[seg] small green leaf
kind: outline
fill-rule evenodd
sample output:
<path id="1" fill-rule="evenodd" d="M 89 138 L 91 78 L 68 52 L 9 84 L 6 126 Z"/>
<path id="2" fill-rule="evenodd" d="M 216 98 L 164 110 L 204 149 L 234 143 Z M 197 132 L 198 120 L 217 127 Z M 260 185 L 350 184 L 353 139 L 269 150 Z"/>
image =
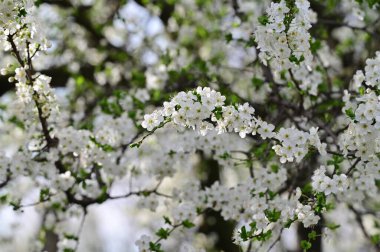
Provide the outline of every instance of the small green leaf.
<path id="1" fill-rule="evenodd" d="M 251 81 L 253 85 L 257 90 L 259 88 L 264 84 L 264 80 L 263 80 L 259 78 L 253 77 Z"/>
<path id="2" fill-rule="evenodd" d="M 140 143 L 134 143 L 129 145 L 131 149 L 132 148 L 139 148 L 140 147 Z"/>
<path id="3" fill-rule="evenodd" d="M 170 217 L 164 216 L 163 216 L 165 224 L 173 225 L 172 224 L 172 223 L 169 218 Z"/>
<path id="4" fill-rule="evenodd" d="M 303 240 L 302 240 L 300 245 L 304 252 L 308 251 L 312 246 L 312 245 L 309 241 Z"/>
<path id="5" fill-rule="evenodd" d="M 232 35 L 233 34 L 229 33 L 225 35 L 225 39 L 227 43 L 227 44 L 231 42 L 233 39 Z"/>
<path id="6" fill-rule="evenodd" d="M 352 120 L 355 120 L 355 114 L 352 109 L 353 108 L 348 108 L 350 109 L 345 110 L 345 114 Z"/>
<path id="7" fill-rule="evenodd" d="M 186 228 L 191 228 L 195 226 L 196 225 L 188 220 L 184 220 L 182 223 L 182 225 Z"/>
<path id="8" fill-rule="evenodd" d="M 49 188 L 43 188 L 40 190 L 40 194 L 39 198 L 40 202 L 42 202 L 48 200 L 50 196 L 50 192 Z"/>
<path id="9" fill-rule="evenodd" d="M 249 238 L 247 231 L 244 225 L 240 230 L 240 237 L 241 237 L 243 241 L 247 241 Z"/>
<path id="10" fill-rule="evenodd" d="M 372 244 L 376 245 L 380 244 L 380 234 L 376 234 L 371 236 L 371 240 Z"/>
<path id="11" fill-rule="evenodd" d="M 272 210 L 266 209 L 264 212 L 267 218 L 270 222 L 275 222 L 279 219 L 281 215 L 281 211 L 278 211 L 275 209 Z"/>
<path id="12" fill-rule="evenodd" d="M 341 226 L 338 224 L 333 223 L 330 223 L 326 224 L 326 227 L 330 229 L 331 230 L 335 230 L 339 228 Z"/>
<path id="13" fill-rule="evenodd" d="M 319 49 L 321 49 L 322 45 L 320 40 L 313 40 L 315 41 L 310 41 L 310 49 L 313 54 L 316 54 Z"/>
<path id="14" fill-rule="evenodd" d="M 258 20 L 261 25 L 265 25 L 269 23 L 269 16 L 267 15 L 263 15 L 259 17 Z"/>
<path id="15" fill-rule="evenodd" d="M 314 240 L 316 239 L 317 235 L 318 234 L 314 231 L 310 231 L 312 232 L 308 233 L 308 239 L 313 241 Z"/>
<path id="16" fill-rule="evenodd" d="M 149 244 L 150 248 L 151 251 L 154 252 L 164 252 L 161 248 L 161 244 L 159 243 L 155 244 L 157 243 L 150 242 Z"/>
<path id="17" fill-rule="evenodd" d="M 25 129 L 25 127 L 24 123 L 15 116 L 13 116 L 8 120 L 11 124 L 12 123 L 16 126 L 22 129 Z"/>
<path id="18" fill-rule="evenodd" d="M 167 239 L 170 233 L 169 234 L 169 229 L 160 228 L 156 233 L 156 234 L 159 238 L 166 239 Z"/>

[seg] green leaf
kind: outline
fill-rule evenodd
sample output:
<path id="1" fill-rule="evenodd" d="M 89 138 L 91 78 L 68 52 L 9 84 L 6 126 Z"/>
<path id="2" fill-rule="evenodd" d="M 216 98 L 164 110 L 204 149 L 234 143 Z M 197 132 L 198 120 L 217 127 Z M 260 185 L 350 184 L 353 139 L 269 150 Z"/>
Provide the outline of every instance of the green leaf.
<path id="1" fill-rule="evenodd" d="M 371 240 L 372 244 L 376 245 L 380 244 L 380 234 L 376 234 L 371 236 Z"/>
<path id="2" fill-rule="evenodd" d="M 313 54 L 316 54 L 319 49 L 321 49 L 322 45 L 320 40 L 313 40 L 315 41 L 310 41 L 310 49 Z"/>
<path id="3" fill-rule="evenodd" d="M 206 28 L 202 26 L 198 26 L 197 28 L 196 26 L 196 33 L 199 38 L 203 39 L 207 38 L 209 33 Z"/>
<path id="4" fill-rule="evenodd" d="M 130 144 L 129 147 L 132 148 L 139 148 L 140 147 L 140 143 L 132 143 L 134 144 Z"/>
<path id="5" fill-rule="evenodd" d="M 345 110 L 345 114 L 352 120 L 355 120 L 355 114 L 352 109 L 353 108 L 348 108 L 350 109 Z"/>
<path id="6" fill-rule="evenodd" d="M 231 157 L 229 153 L 227 152 L 225 152 L 221 155 L 219 155 L 219 158 L 223 159 L 224 160 L 225 160 Z"/>
<path id="7" fill-rule="evenodd" d="M 91 136 L 90 139 L 96 146 L 106 152 L 110 152 L 114 151 L 114 148 L 111 146 L 107 144 L 103 144 L 97 141 L 95 137 Z"/>
<path id="8" fill-rule="evenodd" d="M 8 198 L 8 194 L 3 194 L 5 195 L 1 195 L 0 198 L 0 202 L 1 204 L 5 204 L 6 203 Z"/>
<path id="9" fill-rule="evenodd" d="M 170 233 L 168 232 L 171 230 L 167 229 L 161 228 L 155 233 L 159 238 L 166 239 L 167 239 Z"/>
<path id="10" fill-rule="evenodd" d="M 267 191 L 269 198 L 269 200 L 273 200 L 277 194 L 276 192 L 271 192 L 273 191 L 268 190 L 268 193 Z"/>
<path id="11" fill-rule="evenodd" d="M 161 248 L 161 244 L 159 243 L 155 244 L 157 243 L 150 242 L 149 244 L 150 246 L 150 250 L 154 252 L 164 252 Z"/>
<path id="12" fill-rule="evenodd" d="M 262 25 L 265 25 L 269 23 L 269 16 L 265 14 L 266 15 L 263 15 L 258 18 L 258 22 Z"/>
<path id="13" fill-rule="evenodd" d="M 365 87 L 361 86 L 359 89 L 359 91 L 360 95 L 364 95 L 365 93 Z"/>
<path id="14" fill-rule="evenodd" d="M 248 233 L 244 225 L 240 230 L 240 237 L 241 237 L 243 241 L 247 241 L 249 238 Z"/>
<path id="15" fill-rule="evenodd" d="M 258 235 L 254 237 L 254 240 L 263 241 L 263 242 L 269 240 L 271 238 L 272 234 L 272 230 L 268 230 L 267 232 L 263 232 Z"/>
<path id="16" fill-rule="evenodd" d="M 317 235 L 318 234 L 314 231 L 310 231 L 312 232 L 308 233 L 308 239 L 313 241 L 314 240 L 316 239 Z"/>
<path id="17" fill-rule="evenodd" d="M 263 83 L 264 85 L 264 80 L 263 80 L 259 78 L 253 77 L 251 81 L 254 87 L 257 89 L 261 87 L 262 87 Z"/>
<path id="18" fill-rule="evenodd" d="M 257 226 L 256 222 L 252 222 L 248 225 L 251 227 L 251 232 L 257 230 Z"/>
<path id="19" fill-rule="evenodd" d="M 23 8 L 19 10 L 18 16 L 21 17 L 25 17 L 27 14 L 26 10 L 24 9 L 26 8 Z"/>
<path id="20" fill-rule="evenodd" d="M 225 39 L 227 43 L 227 44 L 231 42 L 233 39 L 232 35 L 233 34 L 229 33 L 225 35 Z"/>
<path id="21" fill-rule="evenodd" d="M 42 202 L 48 200 L 50 196 L 50 192 L 49 188 L 43 188 L 40 190 L 40 194 L 39 198 L 40 202 Z"/>
<path id="22" fill-rule="evenodd" d="M 12 123 L 16 126 L 22 129 L 25 129 L 25 127 L 24 123 L 15 116 L 13 116 L 8 120 L 11 124 Z"/>
<path id="23" fill-rule="evenodd" d="M 133 70 L 132 73 L 131 80 L 132 84 L 133 84 L 138 87 L 145 87 L 146 81 L 145 73 L 139 71 Z"/>
<path id="24" fill-rule="evenodd" d="M 83 86 L 83 85 L 85 82 L 85 78 L 82 76 L 80 75 L 75 78 L 75 82 L 78 88 L 79 87 Z"/>
<path id="25" fill-rule="evenodd" d="M 173 225 L 172 224 L 172 223 L 169 218 L 170 217 L 164 216 L 163 216 L 165 224 Z"/>
<path id="26" fill-rule="evenodd" d="M 300 58 L 297 58 L 296 56 L 292 54 L 289 58 L 289 60 L 297 65 L 298 65 L 305 59 L 303 55 L 300 56 Z"/>
<path id="27" fill-rule="evenodd" d="M 280 166 L 276 164 L 272 164 L 270 167 L 272 172 L 277 173 L 278 173 L 280 167 L 278 167 Z"/>
<path id="28" fill-rule="evenodd" d="M 223 115 L 222 110 L 222 108 L 220 107 L 216 107 L 213 111 L 213 112 L 215 116 L 217 120 L 218 118 L 218 120 L 222 118 L 222 113 Z"/>
<path id="29" fill-rule="evenodd" d="M 275 222 L 279 219 L 281 215 L 281 211 L 278 211 L 275 209 L 272 210 L 266 209 L 264 212 L 267 218 L 270 222 Z"/>
<path id="30" fill-rule="evenodd" d="M 188 220 L 184 220 L 182 223 L 182 225 L 186 228 L 191 228 L 195 226 L 196 225 Z"/>
<path id="31" fill-rule="evenodd" d="M 96 200 L 98 204 L 105 202 L 109 197 L 108 193 L 107 192 L 108 189 L 107 186 L 102 186 L 101 191 L 101 193 Z"/>
<path id="32" fill-rule="evenodd" d="M 64 233 L 64 236 L 66 239 L 78 241 L 78 237 L 75 235 L 67 233 Z"/>
<path id="33" fill-rule="evenodd" d="M 288 219 L 284 226 L 285 228 L 289 228 L 292 224 L 293 223 L 297 220 L 295 219 Z"/>
<path id="34" fill-rule="evenodd" d="M 21 205 L 20 207 L 20 202 L 19 201 L 17 202 L 13 201 L 9 203 L 13 208 L 14 211 L 18 210 L 19 208 L 20 210 Z"/>
<path id="35" fill-rule="evenodd" d="M 331 230 L 335 230 L 339 228 L 341 226 L 339 224 L 331 223 L 327 223 L 326 226 L 328 228 Z"/>
<path id="36" fill-rule="evenodd" d="M 326 198 L 325 194 L 321 192 L 322 193 L 317 193 L 316 195 L 316 199 L 317 203 L 315 207 L 315 211 L 318 213 L 321 213 L 326 207 Z"/>
<path id="37" fill-rule="evenodd" d="M 75 252 L 75 250 L 73 249 L 68 248 L 64 248 L 63 252 Z"/>
<path id="38" fill-rule="evenodd" d="M 309 250 L 312 246 L 312 245 L 309 241 L 303 240 L 302 240 L 300 245 L 304 252 Z"/>

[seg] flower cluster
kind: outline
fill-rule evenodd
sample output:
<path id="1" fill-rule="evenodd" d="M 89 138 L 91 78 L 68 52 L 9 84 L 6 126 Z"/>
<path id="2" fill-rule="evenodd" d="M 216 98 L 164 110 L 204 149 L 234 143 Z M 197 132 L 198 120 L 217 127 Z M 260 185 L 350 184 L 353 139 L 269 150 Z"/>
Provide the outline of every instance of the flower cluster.
<path id="1" fill-rule="evenodd" d="M 354 34 L 376 34 L 377 26 L 351 31 L 351 41 L 344 43 L 347 30 L 339 30 L 328 43 L 324 40 L 325 35 L 340 24 L 329 26 L 330 20 L 313 29 L 313 39 L 309 31 L 316 18 L 308 0 L 274 0 L 253 29 L 251 23 L 265 8 L 266 1 L 235 1 L 226 8 L 224 1 L 210 7 L 201 1 L 177 1 L 166 21 L 158 22 L 160 7 L 154 1 L 132 2 L 102 9 L 106 1 L 67 4 L 43 3 L 39 13 L 44 15 L 46 10 L 63 19 L 45 35 L 35 10 L 41 1 L 21 0 L 0 0 L 0 46 L 3 52 L 10 52 L 0 73 L 15 85 L 15 92 L 0 96 L 0 204 L 20 210 L 27 206 L 36 206 L 42 221 L 41 241 L 37 242 L 36 251 L 43 250 L 50 231 L 58 237 L 56 246 L 59 251 L 75 251 L 82 227 L 73 227 L 72 223 L 84 223 L 87 213 L 106 201 L 136 197 L 136 209 L 146 208 L 165 218 L 161 228 L 141 237 L 135 244 L 140 251 L 163 251 L 162 242 L 172 235 L 187 236 L 174 243 L 163 244 L 170 251 L 206 251 L 189 245 L 200 230 L 192 227 L 201 223 L 208 225 L 206 217 L 210 210 L 217 212 L 227 222 L 235 223 L 234 242 L 255 251 L 270 250 L 281 238 L 282 231 L 294 223 L 308 228 L 318 224 L 323 227 L 308 235 L 309 241 L 324 234 L 329 224 L 325 214 L 336 205 L 347 204 L 361 220 L 359 214 L 376 212 L 376 204 L 363 204 L 376 202 L 379 192 L 380 168 L 380 53 L 367 60 L 363 71 L 357 71 L 352 84 L 353 92 L 345 91 L 343 112 L 341 116 L 343 90 L 342 77 L 349 69 L 345 51 L 354 46 L 354 61 L 363 59 L 364 51 L 354 44 L 377 46 L 368 37 L 362 42 Z M 54 41 L 50 60 L 34 60 L 50 46 L 47 36 Z M 126 17 L 137 8 L 145 13 L 149 20 Z M 211 86 L 182 91 L 197 82 L 204 84 L 207 80 Z M 214 24 L 203 14 L 227 23 L 227 29 Z M 78 10 L 85 8 L 87 17 L 78 18 Z M 50 85 L 63 86 L 67 80 L 67 86 L 55 92 Z M 62 70 L 64 76 L 55 83 L 54 76 Z M 365 234 L 365 226 L 361 225 L 365 235 L 375 242 L 379 237 Z M 362 24 L 375 17 L 378 22 L 377 14 L 371 13 Z M 169 89 L 173 98 L 164 103 Z M 151 221 L 148 225 L 155 229 L 158 223 Z M 189 7 L 206 11 L 187 11 Z M 60 32 L 63 27 L 70 27 L 69 31 Z M 223 34 L 226 41 L 216 41 Z M 188 228 L 189 233 L 175 231 Z M 336 52 L 328 46 L 340 47 Z M 254 29 L 254 40 L 249 36 Z M 357 13 L 360 20 L 364 13 Z M 245 102 L 231 104 L 237 100 Z"/>
<path id="2" fill-rule="evenodd" d="M 378 51 L 375 58 L 370 58 L 366 60 L 365 73 L 365 75 L 362 70 L 358 70 L 353 78 L 358 82 L 359 86 L 365 79 L 366 85 L 373 87 L 379 87 L 380 85 L 380 52 Z"/>
<path id="3" fill-rule="evenodd" d="M 306 228 L 316 224 L 319 222 L 320 218 L 319 216 L 315 214 L 311 206 L 309 205 L 304 205 L 300 203 L 299 203 L 295 212 L 299 221 L 301 221 Z"/>
<path id="4" fill-rule="evenodd" d="M 308 31 L 311 27 L 311 23 L 316 22 L 315 13 L 311 10 L 309 1 L 302 0 L 294 2 L 294 5 L 283 0 L 277 3 L 271 3 L 270 7 L 267 11 L 267 16 L 263 16 L 255 32 L 255 36 L 257 43 L 257 48 L 260 49 L 259 58 L 266 64 L 270 61 L 270 66 L 274 69 L 275 76 L 278 81 L 282 82 L 280 75 L 285 74 L 286 79 L 291 79 L 287 72 L 289 69 L 292 73 L 295 80 L 301 83 L 299 87 L 303 90 L 313 95 L 317 95 L 318 91 L 317 89 L 319 84 L 322 83 L 322 74 L 318 71 L 313 71 L 318 65 L 313 58 L 310 48 L 311 37 Z"/>
<path id="5" fill-rule="evenodd" d="M 355 156 L 360 157 L 364 160 L 368 160 L 377 159 L 377 154 L 379 151 L 379 146 L 378 142 L 379 136 L 378 130 L 380 127 L 380 108 L 379 97 L 374 90 L 368 89 L 360 95 L 351 100 L 351 95 L 347 92 L 344 98 L 345 106 L 343 110 L 349 118 L 351 120 L 348 126 L 348 128 L 342 136 L 340 142 L 345 153 L 355 152 Z M 378 62 L 380 58 L 378 51 L 377 54 L 377 58 L 366 60 L 367 64 L 365 67 L 365 74 L 360 70 L 354 75 L 353 86 L 354 88 L 363 90 L 363 85 L 365 85 L 376 88 L 379 83 L 379 71 L 376 71 L 380 65 Z"/>
<path id="6" fill-rule="evenodd" d="M 280 162 L 284 163 L 288 161 L 292 163 L 295 157 L 296 162 L 300 162 L 303 158 L 308 152 L 308 146 L 315 146 L 322 155 L 326 155 L 326 144 L 321 142 L 317 134 L 317 128 L 311 128 L 310 133 L 301 131 L 294 128 L 281 128 L 277 134 L 275 138 L 280 141 L 281 145 L 276 145 L 272 148 L 277 152 L 275 153 L 281 157 Z"/>
<path id="7" fill-rule="evenodd" d="M 164 103 L 164 108 L 156 110 L 151 114 L 145 115 L 142 126 L 148 130 L 152 131 L 162 124 L 171 122 L 175 125 L 182 127 L 190 127 L 198 130 L 203 136 L 209 131 L 216 131 L 220 134 L 226 132 L 234 132 L 239 133 L 240 137 L 245 138 L 247 134 L 256 135 L 257 131 L 263 139 L 270 138 L 276 139 L 282 144 L 272 147 L 281 158 L 281 163 L 297 161 L 299 163 L 309 150 L 309 146 L 313 146 L 317 148 L 322 155 L 326 154 L 325 148 L 327 144 L 321 143 L 317 133 L 318 128 L 311 128 L 309 133 L 298 130 L 294 128 L 281 128 L 278 133 L 273 132 L 275 126 L 259 119 L 254 116 L 255 109 L 247 103 L 234 105 L 224 105 L 225 97 L 219 93 L 209 88 L 203 88 L 198 87 L 195 91 L 181 92 L 170 101 Z"/>
<path id="8" fill-rule="evenodd" d="M 349 182 L 346 175 L 344 174 L 339 174 L 341 175 L 334 174 L 332 178 L 331 178 L 325 174 L 327 169 L 323 166 L 322 166 L 314 172 L 314 174 L 312 177 L 312 185 L 314 189 L 318 192 L 324 192 L 325 195 L 333 194 L 337 194 L 339 192 L 343 192 L 347 190 L 349 185 Z"/>
<path id="9" fill-rule="evenodd" d="M 314 13 L 309 9 L 310 5 L 309 1 L 299 0 L 295 1 L 295 6 L 287 6 L 287 2 L 283 0 L 278 3 L 271 3 L 270 7 L 267 11 L 267 20 L 263 21 L 261 25 L 258 26 L 255 32 L 255 37 L 260 51 L 259 58 L 265 62 L 270 61 L 272 66 L 279 71 L 291 69 L 294 64 L 292 61 L 292 57 L 299 61 L 311 62 L 312 58 L 309 41 L 310 37 L 309 30 L 314 19 Z"/>
<path id="10" fill-rule="evenodd" d="M 21 68 L 17 68 L 15 71 L 15 75 L 14 79 L 17 81 L 16 85 L 17 95 L 21 103 L 26 106 L 30 105 L 33 100 L 37 102 L 41 108 L 42 116 L 45 118 L 49 117 L 52 111 L 58 112 L 58 106 L 56 101 L 56 97 L 51 87 L 50 88 L 51 77 L 38 73 L 32 76 L 32 80 L 30 82 L 27 78 L 27 69 Z"/>

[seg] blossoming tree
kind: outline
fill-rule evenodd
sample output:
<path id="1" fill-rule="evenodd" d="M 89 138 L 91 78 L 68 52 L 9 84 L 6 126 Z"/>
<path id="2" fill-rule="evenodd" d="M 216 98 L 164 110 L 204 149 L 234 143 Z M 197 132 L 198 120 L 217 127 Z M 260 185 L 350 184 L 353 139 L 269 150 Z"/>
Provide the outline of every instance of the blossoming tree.
<path id="1" fill-rule="evenodd" d="M 138 239 L 115 251 L 357 251 L 378 251 L 380 247 L 379 197 L 380 177 L 380 24 L 379 0 L 312 1 L 304 0 L 258 1 L 239 0 L 225 1 L 169 0 L 165 1 L 79 0 L 0 0 L 1 76 L 0 95 L 0 207 L 18 214 L 33 207 L 41 221 L 24 245 L 25 251 L 96 251 L 83 241 L 90 228 L 83 228 L 94 209 L 108 202 L 126 199 L 125 203 L 151 217 Z M 0 239 L 2 251 L 14 251 L 17 236 L 12 239 Z M 131 210 L 123 213 L 130 216 L 139 214 Z M 0 214 L 0 223 L 5 222 L 5 214 Z M 140 229 L 132 226 L 124 229 Z"/>

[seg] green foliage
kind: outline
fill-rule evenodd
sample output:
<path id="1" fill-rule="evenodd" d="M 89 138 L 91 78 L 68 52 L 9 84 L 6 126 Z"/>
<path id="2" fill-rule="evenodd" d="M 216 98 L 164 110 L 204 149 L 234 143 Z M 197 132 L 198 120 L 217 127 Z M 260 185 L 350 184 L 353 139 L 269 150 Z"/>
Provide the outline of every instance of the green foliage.
<path id="1" fill-rule="evenodd" d="M 50 197 L 50 192 L 49 188 L 43 188 L 40 190 L 39 201 L 42 202 L 48 200 Z"/>
<path id="2" fill-rule="evenodd" d="M 308 233 L 308 239 L 312 241 L 316 239 L 317 235 L 318 234 L 314 231 L 312 231 Z"/>
<path id="3" fill-rule="evenodd" d="M 345 110 L 345 114 L 352 120 L 355 120 L 355 114 L 352 109 L 353 108 L 348 108 L 350 109 Z"/>
<path id="4" fill-rule="evenodd" d="M 122 107 L 120 105 L 117 101 L 109 101 L 106 97 L 99 102 L 99 104 L 103 113 L 116 116 L 116 117 L 120 117 L 122 115 L 123 111 Z"/>
<path id="5" fill-rule="evenodd" d="M 15 116 L 13 116 L 8 120 L 11 124 L 12 123 L 16 126 L 21 129 L 25 129 L 25 127 L 24 123 Z"/>
<path id="6" fill-rule="evenodd" d="M 298 65 L 305 60 L 304 56 L 302 55 L 298 58 L 294 55 L 292 54 L 289 58 L 290 61 Z"/>
<path id="7" fill-rule="evenodd" d="M 13 201 L 9 202 L 10 206 L 12 206 L 14 211 L 16 211 L 20 209 L 21 207 L 21 203 L 18 199 L 18 201 Z"/>
<path id="8" fill-rule="evenodd" d="M 310 40 L 310 49 L 313 54 L 316 54 L 319 49 L 321 49 L 322 45 L 320 40 L 316 39 L 314 40 Z"/>
<path id="9" fill-rule="evenodd" d="M 185 228 L 189 228 L 196 227 L 194 226 L 196 225 L 188 220 L 184 220 L 182 223 L 182 224 Z"/>
<path id="10" fill-rule="evenodd" d="M 240 232 L 240 236 L 244 242 L 245 241 L 251 240 L 254 241 L 259 241 L 263 242 L 268 240 L 270 239 L 272 235 L 272 231 L 270 230 L 269 230 L 266 232 L 263 231 L 258 234 L 254 234 L 257 229 L 256 224 L 257 223 L 253 222 L 249 225 L 251 229 L 249 230 L 247 230 L 245 226 L 241 227 Z"/>
<path id="11" fill-rule="evenodd" d="M 338 175 L 340 172 L 340 164 L 346 159 L 342 156 L 338 155 L 333 155 L 332 159 L 328 160 L 327 163 L 329 165 L 333 165 L 336 172 Z"/>
<path id="12" fill-rule="evenodd" d="M 327 223 L 326 226 L 328 228 L 331 230 L 335 230 L 339 228 L 341 226 L 339 224 L 331 223 Z"/>
<path id="13" fill-rule="evenodd" d="M 315 209 L 314 207 L 316 213 L 322 213 L 323 210 L 326 209 L 326 197 L 324 193 L 317 193 L 316 196 L 316 204 Z"/>
<path id="14" fill-rule="evenodd" d="M 0 198 L 0 204 L 4 204 L 7 203 L 8 198 L 8 194 L 3 194 L 5 195 L 1 195 Z"/>
<path id="15" fill-rule="evenodd" d="M 111 146 L 107 144 L 103 144 L 98 141 L 95 137 L 91 136 L 90 139 L 97 147 L 102 149 L 102 150 L 106 152 L 110 152 L 114 151 L 114 148 Z"/>
<path id="16" fill-rule="evenodd" d="M 227 44 L 231 42 L 233 38 L 231 33 L 229 33 L 225 35 L 225 39 Z"/>
<path id="17" fill-rule="evenodd" d="M 22 8 L 19 10 L 18 17 L 25 17 L 27 13 L 25 9 L 23 8 Z"/>
<path id="18" fill-rule="evenodd" d="M 312 245 L 311 242 L 310 242 L 306 240 L 302 240 L 300 244 L 301 248 L 304 252 L 309 251 L 307 250 L 311 249 Z"/>
<path id="19" fill-rule="evenodd" d="M 164 216 L 163 216 L 165 224 L 173 225 L 172 224 L 172 223 L 169 218 L 170 217 Z"/>
<path id="20" fill-rule="evenodd" d="M 380 243 L 380 234 L 374 234 L 376 235 L 372 235 L 371 238 L 371 243 L 375 245 L 379 245 Z"/>
<path id="21" fill-rule="evenodd" d="M 222 113 L 223 115 L 222 111 L 222 107 L 215 107 L 215 110 L 214 108 L 213 112 L 217 120 L 218 118 L 218 120 L 222 119 Z"/>
<path id="22" fill-rule="evenodd" d="M 258 20 L 261 25 L 265 25 L 269 23 L 269 16 L 265 14 L 265 15 L 260 16 L 258 19 Z"/>
<path id="23" fill-rule="evenodd" d="M 150 250 L 153 252 L 165 252 L 161 249 L 161 245 L 160 243 L 156 243 L 150 242 Z"/>
<path id="24" fill-rule="evenodd" d="M 254 89 L 258 89 L 262 87 L 264 83 L 264 80 L 263 80 L 259 78 L 253 77 L 251 81 L 253 86 L 256 88 Z"/>
<path id="25" fill-rule="evenodd" d="M 277 222 L 281 216 L 281 211 L 279 211 L 275 209 L 271 210 L 267 209 L 264 211 L 265 215 L 270 222 Z"/>
<path id="26" fill-rule="evenodd" d="M 285 228 L 289 228 L 297 219 L 296 218 L 294 219 L 288 219 L 284 226 Z"/>
<path id="27" fill-rule="evenodd" d="M 134 86 L 144 88 L 146 84 L 146 79 L 145 74 L 146 73 L 135 70 L 131 72 L 131 82 Z"/>
<path id="28" fill-rule="evenodd" d="M 168 238 L 170 234 L 170 230 L 168 229 L 161 228 L 155 233 L 159 238 L 163 239 L 167 239 Z"/>
<path id="29" fill-rule="evenodd" d="M 277 173 L 278 173 L 279 169 L 280 169 L 279 165 L 275 164 L 272 164 L 270 167 L 272 171 L 272 172 Z"/>

